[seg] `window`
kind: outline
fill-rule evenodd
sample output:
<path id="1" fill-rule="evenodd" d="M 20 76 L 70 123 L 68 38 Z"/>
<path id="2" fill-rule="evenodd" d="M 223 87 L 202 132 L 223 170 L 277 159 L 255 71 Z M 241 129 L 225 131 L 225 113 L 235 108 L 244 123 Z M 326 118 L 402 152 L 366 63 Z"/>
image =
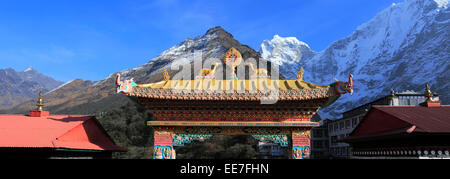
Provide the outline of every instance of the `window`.
<path id="1" fill-rule="evenodd" d="M 338 123 L 335 123 L 334 126 L 334 130 L 337 131 L 338 131 Z"/>
<path id="2" fill-rule="evenodd" d="M 336 144 L 337 136 L 332 136 L 331 139 L 331 145 L 335 145 Z"/>
<path id="3" fill-rule="evenodd" d="M 339 127 L 341 130 L 344 129 L 344 121 L 342 121 L 339 123 Z"/>
<path id="4" fill-rule="evenodd" d="M 353 118 L 352 121 L 352 127 L 353 129 L 356 125 L 357 123 L 357 119 L 359 118 Z"/>
<path id="5" fill-rule="evenodd" d="M 313 130 L 313 136 L 316 137 L 322 137 L 323 135 L 322 130 L 318 129 L 317 130 Z"/>
<path id="6" fill-rule="evenodd" d="M 313 141 L 313 144 L 314 148 L 319 149 L 323 148 L 323 144 L 322 141 Z"/>
<path id="7" fill-rule="evenodd" d="M 345 127 L 346 129 L 350 128 L 350 120 L 346 120 L 345 123 Z"/>

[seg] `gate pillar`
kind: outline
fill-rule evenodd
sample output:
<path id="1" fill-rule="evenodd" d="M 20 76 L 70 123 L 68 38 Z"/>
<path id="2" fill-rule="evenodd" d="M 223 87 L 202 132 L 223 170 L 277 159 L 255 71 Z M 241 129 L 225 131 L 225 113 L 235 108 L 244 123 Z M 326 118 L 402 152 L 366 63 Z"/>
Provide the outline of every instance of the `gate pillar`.
<path id="1" fill-rule="evenodd" d="M 310 131 L 312 129 L 307 129 L 303 130 L 293 130 L 292 133 L 292 159 L 308 159 L 310 156 Z"/>
<path id="2" fill-rule="evenodd" d="M 173 138 L 174 134 L 172 131 L 168 131 L 155 129 L 154 134 L 154 159 L 175 159 L 176 157 L 175 149 L 173 147 Z"/>

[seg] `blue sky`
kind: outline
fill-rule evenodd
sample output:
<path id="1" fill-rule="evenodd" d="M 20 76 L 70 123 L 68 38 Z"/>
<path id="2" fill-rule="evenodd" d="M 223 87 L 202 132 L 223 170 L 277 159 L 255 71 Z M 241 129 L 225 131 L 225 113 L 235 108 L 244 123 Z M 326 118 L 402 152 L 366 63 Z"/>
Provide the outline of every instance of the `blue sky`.
<path id="1" fill-rule="evenodd" d="M 71 1 L 57 0 L 53 1 L 43 0 L 36 1 L 2 0 L 0 4 L 0 69 L 10 67 L 20 72 L 30 66 L 41 72 L 58 80 L 67 81 L 77 78 L 88 80 L 100 80 L 112 73 L 143 64 L 155 57 L 165 50 L 177 44 L 187 38 L 192 38 L 205 33 L 210 27 L 221 26 L 235 37 L 240 42 L 248 45 L 258 51 L 262 40 L 271 39 L 276 33 L 283 37 L 293 36 L 307 43 L 315 51 L 321 51 L 333 42 L 349 35 L 361 24 L 367 22 L 379 12 L 394 3 L 402 2 L 402 0 L 291 0 L 266 1 L 260 0 L 249 1 L 241 0 L 192 0 L 188 1 L 174 0 L 159 0 L 155 1 L 141 0 L 108 0 L 103 1 L 81 0 Z"/>

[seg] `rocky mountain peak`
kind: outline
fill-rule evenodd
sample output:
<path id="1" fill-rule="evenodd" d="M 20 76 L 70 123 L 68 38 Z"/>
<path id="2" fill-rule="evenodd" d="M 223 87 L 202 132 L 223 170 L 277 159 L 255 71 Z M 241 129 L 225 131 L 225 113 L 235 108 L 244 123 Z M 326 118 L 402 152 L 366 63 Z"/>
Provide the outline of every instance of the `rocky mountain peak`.
<path id="1" fill-rule="evenodd" d="M 0 87 L 0 107 L 13 106 L 11 105 L 19 104 L 27 100 L 37 97 L 37 96 L 41 90 L 44 93 L 49 91 L 55 88 L 63 83 L 52 78 L 44 75 L 40 73 L 36 70 L 30 67 L 25 70 L 18 72 L 11 68 L 4 69 L 0 69 L 0 84 L 2 84 Z"/>
<path id="2" fill-rule="evenodd" d="M 206 33 L 205 32 L 205 36 L 210 35 L 217 35 L 219 37 L 225 38 L 223 37 L 232 38 L 233 38 L 232 34 L 228 32 L 220 26 L 216 26 L 216 27 L 208 29 Z"/>
<path id="3" fill-rule="evenodd" d="M 31 66 L 29 67 L 22 72 L 26 72 L 37 71 Z"/>
<path id="4" fill-rule="evenodd" d="M 404 2 L 392 5 L 379 13 L 371 20 L 361 25 L 350 35 L 331 44 L 324 50 L 307 57 L 302 53 L 302 57 L 298 58 L 298 49 L 304 49 L 305 45 L 288 42 L 297 42 L 292 38 L 285 38 L 276 36 L 271 40 L 264 41 L 260 48 L 264 58 L 274 62 L 281 62 L 280 70 L 282 74 L 293 79 L 302 65 L 305 71 L 304 79 L 311 82 L 324 85 L 332 83 L 333 78 L 344 81 L 350 73 L 354 74 L 354 95 L 343 95 L 336 103 L 319 111 L 324 118 L 336 119 L 343 112 L 376 99 L 389 93 L 389 89 L 393 88 L 397 91 L 411 90 L 418 91 L 423 91 L 423 85 L 428 82 L 438 94 L 449 94 L 448 78 L 450 79 L 449 65 L 448 61 L 450 48 L 448 41 L 450 32 L 449 19 L 448 0 L 405 0 Z M 440 100 L 447 105 L 450 101 L 450 96 L 443 95 Z"/>

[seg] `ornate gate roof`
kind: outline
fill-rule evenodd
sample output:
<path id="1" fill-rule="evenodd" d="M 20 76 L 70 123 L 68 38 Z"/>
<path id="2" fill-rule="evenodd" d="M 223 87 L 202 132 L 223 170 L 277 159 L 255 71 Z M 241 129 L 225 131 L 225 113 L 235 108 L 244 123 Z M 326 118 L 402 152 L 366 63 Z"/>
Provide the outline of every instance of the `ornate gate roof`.
<path id="1" fill-rule="evenodd" d="M 326 98 L 336 96 L 335 90 L 330 90 L 330 86 L 325 86 L 315 85 L 304 81 L 294 80 L 212 80 L 171 80 L 148 84 L 137 85 L 133 90 L 125 94 L 132 96 L 158 99 L 199 100 L 249 100 L 274 99 L 276 98 L 280 100 L 307 100 L 321 98 Z"/>
<path id="2" fill-rule="evenodd" d="M 121 81 L 119 72 L 116 78 L 117 92 L 136 97 L 150 109 L 157 121 L 148 121 L 147 124 L 153 126 L 228 126 L 293 127 L 315 126 L 319 124 L 310 121 L 311 116 L 315 114 L 318 109 L 334 102 L 343 94 L 353 92 L 353 83 L 351 73 L 348 82 L 337 81 L 329 85 L 316 85 L 303 80 L 303 67 L 299 72 L 296 80 L 272 80 L 265 69 L 252 69 L 254 73 L 251 79 L 238 79 L 233 70 L 232 75 L 232 80 L 218 80 L 213 77 L 217 64 L 215 64 L 213 69 L 202 69 L 198 77 L 194 80 L 171 80 L 167 71 L 163 70 L 163 81 L 146 84 L 136 84 L 132 79 Z M 230 61 L 232 68 L 239 64 L 240 60 Z M 267 105 L 259 102 L 259 101 L 275 101 Z M 237 58 L 239 55 L 230 55 Z"/>

